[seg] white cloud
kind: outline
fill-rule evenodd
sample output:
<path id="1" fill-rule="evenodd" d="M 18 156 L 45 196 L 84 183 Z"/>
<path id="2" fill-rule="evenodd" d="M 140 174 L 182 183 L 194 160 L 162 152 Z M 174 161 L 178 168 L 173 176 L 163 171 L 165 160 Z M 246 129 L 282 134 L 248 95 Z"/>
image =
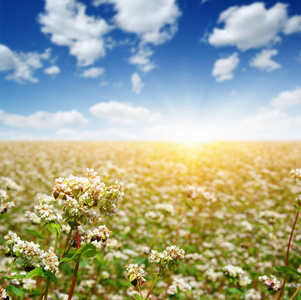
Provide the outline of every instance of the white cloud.
<path id="1" fill-rule="evenodd" d="M 247 131 L 256 132 L 271 132 L 269 133 L 283 132 L 287 130 L 292 128 L 293 124 L 293 120 L 285 113 L 277 110 L 273 110 L 265 112 L 256 114 L 246 119 L 241 123 L 241 127 Z"/>
<path id="2" fill-rule="evenodd" d="M 110 31 L 112 27 L 107 24 L 105 20 L 101 19 L 100 17 L 88 16 L 85 11 L 87 6 L 75 0 L 46 0 L 45 12 L 39 15 L 39 21 L 42 26 L 42 32 L 46 34 L 50 34 L 52 42 L 57 45 L 69 47 L 69 53 L 77 58 L 78 65 L 83 66 L 87 66 L 93 64 L 98 59 L 106 54 L 103 36 Z"/>
<path id="3" fill-rule="evenodd" d="M 140 48 L 134 55 L 130 57 L 129 61 L 131 64 L 138 65 L 139 69 L 143 72 L 148 72 L 155 68 L 157 66 L 152 62 L 150 61 L 150 57 L 155 53 L 150 49 L 145 47 Z"/>
<path id="4" fill-rule="evenodd" d="M 270 72 L 281 67 L 281 65 L 271 59 L 271 57 L 277 55 L 278 53 L 278 51 L 274 49 L 267 49 L 263 50 L 259 53 L 251 60 L 250 65 L 250 66 L 263 70 Z"/>
<path id="5" fill-rule="evenodd" d="M 5 78 L 8 80 L 12 80 L 20 84 L 29 82 L 33 83 L 37 83 L 38 79 L 34 75 L 34 71 L 38 69 L 43 67 L 42 60 L 48 60 L 50 57 L 50 49 L 45 50 L 45 52 L 40 54 L 34 52 L 22 53 L 24 52 L 17 53 L 9 49 L 7 46 L 0 44 L 0 72 L 10 72 Z"/>
<path id="6" fill-rule="evenodd" d="M 298 127 L 301 121 L 301 115 L 294 116 L 290 115 L 280 110 L 296 106 L 301 104 L 301 88 L 297 87 L 295 90 L 282 92 L 275 98 L 271 99 L 269 107 L 263 107 L 260 112 L 249 117 L 241 121 L 240 126 L 238 126 L 238 130 L 242 132 L 245 136 L 257 138 L 271 138 L 276 139 L 280 137 L 284 138 L 300 138 L 300 131 Z"/>
<path id="7" fill-rule="evenodd" d="M 291 18 L 288 18 L 287 13 L 287 5 L 279 2 L 269 9 L 265 8 L 264 3 L 260 2 L 256 2 L 252 4 L 241 6 L 233 6 L 222 12 L 219 17 L 218 23 L 225 23 L 224 28 L 214 28 L 213 33 L 210 35 L 208 40 L 211 45 L 216 46 L 234 46 L 244 51 L 253 48 L 263 47 L 280 40 L 279 33 L 292 34 L 301 31 L 301 16 L 295 16 Z"/>
<path id="8" fill-rule="evenodd" d="M 141 77 L 136 73 L 135 73 L 131 76 L 132 90 L 134 93 L 139 94 L 141 91 L 144 85 L 144 83 L 142 81 Z"/>
<path id="9" fill-rule="evenodd" d="M 116 13 L 113 19 L 116 25 L 124 31 L 137 34 L 141 39 L 143 43 L 150 43 L 156 45 L 164 43 L 172 38 L 177 30 L 177 20 L 181 14 L 179 9 L 175 0 L 154 0 L 150 1 L 132 0 L 94 0 L 94 5 L 99 5 L 105 3 L 113 4 Z"/>
<path id="10" fill-rule="evenodd" d="M 216 61 L 212 72 L 212 76 L 216 77 L 216 81 L 221 82 L 227 80 L 231 80 L 233 77 L 233 72 L 238 65 L 239 61 L 238 54 L 235 52 L 234 54 L 226 58 L 223 58 Z"/>
<path id="11" fill-rule="evenodd" d="M 83 77 L 88 78 L 96 78 L 103 74 L 105 71 L 105 69 L 103 68 L 98 68 L 94 67 L 89 69 L 83 71 L 83 73 L 79 76 Z"/>
<path id="12" fill-rule="evenodd" d="M 51 67 L 44 69 L 44 73 L 48 74 L 49 75 L 54 75 L 60 73 L 60 68 L 57 66 L 51 66 Z"/>
<path id="13" fill-rule="evenodd" d="M 94 130 L 76 131 L 72 129 L 64 128 L 64 129 L 57 130 L 56 135 L 64 139 L 79 140 L 123 140 L 134 139 L 135 137 L 128 129 L 122 128 L 109 128 L 101 130 Z"/>
<path id="14" fill-rule="evenodd" d="M 69 128 L 63 128 L 59 130 L 56 133 L 56 135 L 61 136 L 66 138 L 75 136 L 77 135 L 77 131 L 73 129 Z"/>
<path id="15" fill-rule="evenodd" d="M 125 124 L 131 124 L 136 123 L 142 121 L 153 122 L 157 121 L 160 117 L 160 113 L 151 113 L 147 108 L 143 107 L 135 107 L 130 104 L 113 101 L 108 102 L 101 102 L 93 106 L 89 109 L 90 113 L 97 117 L 107 119 L 112 122 L 116 123 Z"/>
<path id="16" fill-rule="evenodd" d="M 23 128 L 31 128 L 35 129 L 46 128 L 57 128 L 65 126 L 76 125 L 84 125 L 88 123 L 88 121 L 82 114 L 75 110 L 64 112 L 60 111 L 55 113 L 51 113 L 43 111 L 37 112 L 28 116 L 19 115 L 15 114 L 10 114 L 0 109 L 0 123 L 2 123 L 9 126 Z"/>
<path id="17" fill-rule="evenodd" d="M 284 32 L 286 34 L 291 34 L 299 32 L 301 32 L 301 15 L 297 16 L 295 16 L 289 19 L 285 25 Z"/>
<path id="18" fill-rule="evenodd" d="M 285 109 L 291 107 L 297 106 L 301 104 L 301 88 L 299 87 L 298 86 L 295 90 L 289 91 L 285 91 L 280 93 L 277 97 L 272 99 L 271 102 L 271 106 L 276 108 L 279 109 Z"/>
<path id="19" fill-rule="evenodd" d="M 112 4 L 116 13 L 113 18 L 115 25 L 124 31 L 127 32 L 136 34 L 140 39 L 140 43 L 134 54 L 129 60 L 131 64 L 139 65 L 140 71 L 147 72 L 155 68 L 155 64 L 149 60 L 153 53 L 147 45 L 160 45 L 172 39 L 177 31 L 178 27 L 177 22 L 178 18 L 181 16 L 181 12 L 175 0 L 154 0 L 150 1 L 132 0 L 94 0 L 94 5 L 100 5 L 105 3 Z"/>

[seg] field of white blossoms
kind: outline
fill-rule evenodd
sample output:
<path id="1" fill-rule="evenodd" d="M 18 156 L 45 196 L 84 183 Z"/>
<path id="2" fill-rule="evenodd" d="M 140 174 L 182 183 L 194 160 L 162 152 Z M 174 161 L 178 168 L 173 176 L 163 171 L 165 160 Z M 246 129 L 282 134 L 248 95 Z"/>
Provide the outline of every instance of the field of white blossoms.
<path id="1" fill-rule="evenodd" d="M 133 142 L 0 142 L 0 299 L 108 299 L 112 300 L 133 299 L 301 299 L 301 226 L 298 217 L 301 204 L 301 142 L 276 142 L 212 143 L 193 145 L 170 143 Z"/>

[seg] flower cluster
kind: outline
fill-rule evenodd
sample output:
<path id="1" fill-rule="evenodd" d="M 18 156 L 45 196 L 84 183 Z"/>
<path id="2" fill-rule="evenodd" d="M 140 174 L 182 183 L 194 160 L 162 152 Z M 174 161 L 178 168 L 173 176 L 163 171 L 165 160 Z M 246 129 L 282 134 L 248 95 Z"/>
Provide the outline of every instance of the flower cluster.
<path id="1" fill-rule="evenodd" d="M 52 197 L 54 196 L 50 196 L 46 194 L 40 193 L 39 192 L 36 196 L 36 197 L 39 201 L 40 203 L 45 204 L 50 204 L 54 202 L 56 200 Z"/>
<path id="2" fill-rule="evenodd" d="M 47 223 L 54 222 L 58 222 L 59 220 L 59 216 L 55 211 L 53 205 L 44 204 L 40 203 L 39 205 L 35 205 L 34 207 L 34 211 L 38 216 L 40 219 Z"/>
<path id="3" fill-rule="evenodd" d="M 23 187 L 22 187 L 16 183 L 8 177 L 0 176 L 0 186 L 5 189 L 9 190 L 22 191 L 23 189 Z"/>
<path id="4" fill-rule="evenodd" d="M 234 266 L 230 264 L 231 265 L 228 265 L 224 266 L 223 271 L 226 276 L 233 279 L 237 280 L 237 284 L 242 287 L 247 285 L 251 283 L 252 281 L 245 273 L 245 271 L 240 267 Z"/>
<path id="5" fill-rule="evenodd" d="M 1 189 L 0 190 L 0 214 L 7 212 L 7 210 L 15 206 L 15 203 L 11 201 L 10 203 L 8 200 L 9 198 L 5 190 Z"/>
<path id="6" fill-rule="evenodd" d="M 193 186 L 189 185 L 185 187 L 185 190 L 188 198 L 194 199 L 198 198 L 202 198 L 210 202 L 216 202 L 217 200 L 214 194 L 211 193 L 204 190 L 202 187 L 198 186 Z"/>
<path id="7" fill-rule="evenodd" d="M 256 289 L 251 288 L 250 290 L 246 291 L 245 296 L 245 300 L 260 300 L 262 299 L 261 294 L 260 292 L 255 290 Z"/>
<path id="8" fill-rule="evenodd" d="M 30 219 L 30 221 L 34 224 L 40 224 L 42 220 L 40 220 L 42 219 L 33 212 L 29 211 L 25 211 L 25 216 Z"/>
<path id="9" fill-rule="evenodd" d="M 144 277 L 143 276 L 145 275 L 145 271 L 140 267 L 139 268 L 138 264 L 129 264 L 131 265 L 126 265 L 127 275 L 130 281 L 133 286 L 137 286 L 137 282 L 138 283 L 140 287 L 144 285 L 146 281 Z"/>
<path id="10" fill-rule="evenodd" d="M 167 266 L 169 270 L 174 270 L 177 265 L 179 260 L 184 258 L 185 254 L 184 250 L 177 247 L 177 246 L 173 245 L 168 247 L 161 253 L 154 250 L 152 250 L 149 256 L 149 258 L 150 262 L 155 263 L 158 265 L 160 271 L 159 272 L 159 273 L 161 277 L 166 266 Z"/>
<path id="11" fill-rule="evenodd" d="M 27 267 L 28 270 L 34 268 L 42 267 L 47 270 L 55 274 L 58 270 L 59 263 L 56 255 L 50 250 L 47 252 L 40 249 L 40 245 L 34 243 L 21 240 L 16 233 L 10 231 L 5 237 L 6 243 L 6 249 L 5 251 L 7 256 L 17 257 L 22 259 Z"/>
<path id="12" fill-rule="evenodd" d="M 275 276 L 271 275 L 269 277 L 265 275 L 259 277 L 258 280 L 266 286 L 268 290 L 273 291 L 275 292 L 281 288 L 281 284 L 280 282 Z"/>
<path id="13" fill-rule="evenodd" d="M 175 278 L 177 277 L 173 278 L 172 284 L 169 287 L 167 291 L 168 296 L 169 295 L 173 295 L 177 293 L 178 289 L 185 292 L 190 290 L 193 288 L 181 278 Z"/>
<path id="14" fill-rule="evenodd" d="M 5 300 L 11 300 L 12 298 L 6 294 L 6 290 L 4 289 L 2 289 L 0 297 L 0 299 Z"/>
<path id="15" fill-rule="evenodd" d="M 168 247 L 162 253 L 152 250 L 150 254 L 150 262 L 157 263 L 158 263 L 163 260 L 163 261 L 172 260 L 176 260 L 183 259 L 185 254 L 185 252 L 183 249 L 179 249 L 176 245 Z"/>
<path id="16" fill-rule="evenodd" d="M 295 181 L 300 181 L 301 179 L 301 169 L 293 169 L 289 172 L 291 173 L 293 178 L 297 180 Z"/>
<path id="17" fill-rule="evenodd" d="M 85 244 L 86 243 L 90 243 L 94 241 L 100 242 L 100 241 L 104 242 L 110 237 L 111 233 L 111 231 L 109 231 L 105 225 L 103 225 L 93 230 L 84 231 L 80 229 L 79 230 L 79 236 L 81 245 Z M 73 245 L 72 243 L 73 247 L 77 247 L 77 243 L 75 233 L 74 232 L 73 238 L 74 242 Z"/>
<path id="18" fill-rule="evenodd" d="M 189 253 L 191 254 L 186 254 L 185 257 L 185 259 L 190 260 L 201 260 L 203 259 L 203 255 L 198 253 Z"/>
<path id="19" fill-rule="evenodd" d="M 14 285 L 19 286 L 23 286 L 21 287 L 25 290 L 32 291 L 36 286 L 36 280 L 35 280 L 31 278 L 26 278 L 28 279 L 22 278 L 18 278 L 20 279 L 12 279 L 11 281 Z M 20 275 L 24 275 L 28 274 L 24 271 L 23 271 L 18 274 Z"/>
<path id="20" fill-rule="evenodd" d="M 117 211 L 116 203 L 122 198 L 124 189 L 123 183 L 116 182 L 115 185 L 106 187 L 105 185 L 96 174 L 93 169 L 87 169 L 85 176 L 87 177 L 78 177 L 71 175 L 66 178 L 60 178 L 56 179 L 53 189 L 53 195 L 55 199 L 62 199 L 63 201 L 64 216 L 66 219 L 75 217 L 83 223 L 94 223 L 100 219 L 96 213 L 91 213 L 89 210 L 93 208 L 98 208 L 101 213 L 106 216 L 116 215 Z"/>

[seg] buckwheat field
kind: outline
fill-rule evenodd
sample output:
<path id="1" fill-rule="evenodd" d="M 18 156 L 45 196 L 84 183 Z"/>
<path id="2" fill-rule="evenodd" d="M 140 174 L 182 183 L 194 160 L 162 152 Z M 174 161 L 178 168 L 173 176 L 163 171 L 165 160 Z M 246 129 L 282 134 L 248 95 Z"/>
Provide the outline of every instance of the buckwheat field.
<path id="1" fill-rule="evenodd" d="M 301 142 L 262 142 L 183 144 L 177 143 L 133 142 L 0 142 L 0 149 L 0 238 L 1 256 L 0 262 L 1 288 L 0 299 L 105 299 L 112 300 L 135 299 L 244 299 L 248 300 L 271 299 L 301 299 L 301 236 L 299 214 L 301 203 Z"/>

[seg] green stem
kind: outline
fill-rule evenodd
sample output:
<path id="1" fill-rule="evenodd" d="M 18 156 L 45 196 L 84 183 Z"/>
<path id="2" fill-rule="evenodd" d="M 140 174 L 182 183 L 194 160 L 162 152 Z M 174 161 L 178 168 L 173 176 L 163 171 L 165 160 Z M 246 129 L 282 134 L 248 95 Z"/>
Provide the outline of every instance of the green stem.
<path id="1" fill-rule="evenodd" d="M 178 237 L 180 228 L 186 214 L 188 210 L 187 208 L 186 208 L 183 214 L 184 215 L 182 215 L 177 228 L 175 240 L 174 245 L 177 245 Z"/>
<path id="2" fill-rule="evenodd" d="M 47 285 L 46 285 L 43 290 L 38 300 L 42 300 L 46 290 Z"/>
<path id="3" fill-rule="evenodd" d="M 76 265 L 74 273 L 70 290 L 68 300 L 71 300 L 72 298 L 73 293 L 77 276 L 79 266 L 81 255 L 82 254 L 80 254 L 77 259 Z M 79 231 L 78 230 L 77 220 L 75 219 L 76 234 L 77 244 L 77 248 L 80 249 Z"/>
<path id="4" fill-rule="evenodd" d="M 62 259 L 68 245 L 68 243 L 70 239 L 72 233 L 72 229 L 71 226 L 68 234 L 68 235 L 64 244 L 64 247 L 62 252 L 61 255 L 60 259 Z"/>
<path id="5" fill-rule="evenodd" d="M 146 299 L 148 299 L 152 292 L 154 288 L 158 278 L 158 274 L 156 274 L 156 276 L 151 288 L 149 292 L 146 297 Z"/>
<path id="6" fill-rule="evenodd" d="M 14 258 L 11 264 L 10 269 L 8 275 L 9 277 L 11 274 L 12 268 L 14 263 L 16 259 L 17 258 Z M 4 283 L 0 289 L 0 291 L 2 291 L 6 285 L 8 281 L 8 278 Z"/>
<path id="7" fill-rule="evenodd" d="M 56 234 L 56 238 L 54 250 L 54 252 L 55 254 L 57 250 L 58 240 L 58 235 L 59 237 L 58 232 L 57 230 Z"/>
<path id="8" fill-rule="evenodd" d="M 74 290 L 76 280 L 79 266 L 80 260 L 81 255 L 79 255 L 77 259 L 77 261 L 73 277 L 71 286 L 69 294 L 68 300 L 71 300 L 72 298 L 72 297 Z"/>
<path id="9" fill-rule="evenodd" d="M 138 288 L 139 293 L 141 297 L 142 299 L 143 297 L 140 286 L 139 281 L 138 282 L 137 286 Z"/>
<path id="10" fill-rule="evenodd" d="M 46 287 L 44 299 L 47 300 L 49 286 L 50 284 L 50 280 L 48 277 L 47 280 Z"/>
<path id="11" fill-rule="evenodd" d="M 298 219 L 299 213 L 300 212 L 298 208 L 298 211 L 296 215 L 295 221 L 293 226 L 292 229 L 290 236 L 290 238 L 288 244 L 286 256 L 286 261 L 285 266 L 288 266 L 289 255 L 290 247 L 292 239 L 292 238 L 296 224 Z M 278 300 L 280 300 L 284 290 L 287 278 L 287 274 L 286 273 L 279 296 L 277 299 Z"/>

